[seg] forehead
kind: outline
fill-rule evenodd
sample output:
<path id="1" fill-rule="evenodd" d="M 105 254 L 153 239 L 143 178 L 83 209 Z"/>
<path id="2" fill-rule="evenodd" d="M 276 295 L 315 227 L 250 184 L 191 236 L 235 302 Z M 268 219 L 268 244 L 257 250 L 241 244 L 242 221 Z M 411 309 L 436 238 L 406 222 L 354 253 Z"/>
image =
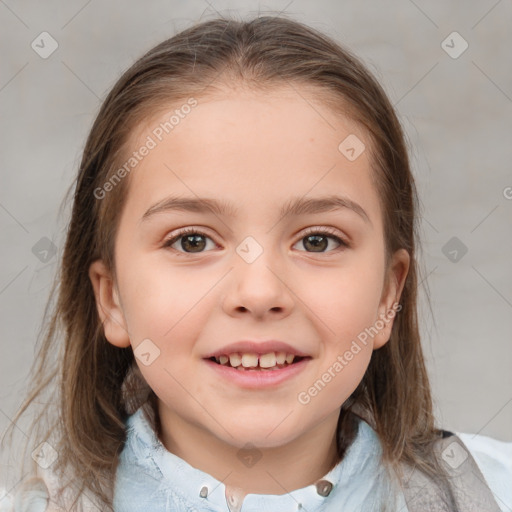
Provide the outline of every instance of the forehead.
<path id="1" fill-rule="evenodd" d="M 287 197 L 340 192 L 365 205 L 365 209 L 376 218 L 380 216 L 377 192 L 374 187 L 370 167 L 370 142 L 367 132 L 355 121 L 321 102 L 318 91 L 295 86 L 280 88 L 267 92 L 242 89 L 212 96 L 194 98 L 195 105 L 186 99 L 170 103 L 138 125 L 129 142 L 129 153 L 136 151 L 146 145 L 151 146 L 129 177 L 130 182 L 128 200 L 133 203 L 157 201 L 167 194 L 177 194 L 222 197 L 231 202 L 270 208 Z M 354 153 L 346 153 L 348 146 L 355 147 L 357 159 L 350 158 Z"/>

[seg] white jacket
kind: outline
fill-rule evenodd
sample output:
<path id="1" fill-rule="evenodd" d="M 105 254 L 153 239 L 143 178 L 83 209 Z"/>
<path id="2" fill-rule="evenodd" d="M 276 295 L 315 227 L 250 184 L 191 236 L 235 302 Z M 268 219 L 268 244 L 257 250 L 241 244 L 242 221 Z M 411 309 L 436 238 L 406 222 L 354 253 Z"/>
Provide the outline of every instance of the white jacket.
<path id="1" fill-rule="evenodd" d="M 116 478 L 114 508 L 116 512 L 208 512 L 230 512 L 225 497 L 225 486 L 210 475 L 190 466 L 187 462 L 166 450 L 156 436 L 150 420 L 139 410 L 127 420 L 128 438 L 122 453 Z M 311 512 L 322 511 L 368 512 L 381 509 L 382 503 L 389 500 L 389 490 L 378 462 L 381 454 L 380 442 L 374 430 L 365 421 L 360 421 L 357 436 L 341 462 L 318 482 L 283 495 L 264 495 L 248 494 L 243 500 L 241 512 L 284 512 L 297 510 L 298 503 L 302 503 L 302 509 Z M 483 435 L 457 434 L 476 462 L 501 511 L 512 512 L 512 442 L 502 442 Z M 48 483 L 49 492 L 41 479 L 28 481 L 18 488 L 14 496 L 8 494 L 3 500 L 0 488 L 0 512 L 63 512 L 50 497 L 57 484 L 47 469 L 41 476 Z M 404 495 L 398 495 L 396 505 L 391 510 L 409 511 Z M 98 512 L 94 506 L 83 501 L 84 510 Z M 319 482 L 329 489 L 327 495 L 319 490 Z"/>

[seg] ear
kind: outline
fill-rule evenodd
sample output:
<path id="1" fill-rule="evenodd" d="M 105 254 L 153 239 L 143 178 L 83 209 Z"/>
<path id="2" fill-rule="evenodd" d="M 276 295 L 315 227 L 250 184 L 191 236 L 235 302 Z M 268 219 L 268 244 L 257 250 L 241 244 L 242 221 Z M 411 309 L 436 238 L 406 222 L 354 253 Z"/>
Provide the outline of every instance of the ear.
<path id="1" fill-rule="evenodd" d="M 89 275 L 94 291 L 97 309 L 99 317 L 103 325 L 105 337 L 112 345 L 122 348 L 130 346 L 130 341 L 124 316 L 120 303 L 118 293 L 109 271 L 101 260 L 96 260 L 89 266 Z"/>
<path id="2" fill-rule="evenodd" d="M 400 313 L 401 307 L 399 304 L 400 298 L 409 269 L 410 261 L 409 253 L 404 249 L 400 249 L 393 254 L 387 271 L 381 299 L 378 310 L 378 317 L 376 321 L 376 327 L 382 327 L 374 337 L 373 350 L 380 348 L 388 342 L 390 338 L 395 316 Z"/>

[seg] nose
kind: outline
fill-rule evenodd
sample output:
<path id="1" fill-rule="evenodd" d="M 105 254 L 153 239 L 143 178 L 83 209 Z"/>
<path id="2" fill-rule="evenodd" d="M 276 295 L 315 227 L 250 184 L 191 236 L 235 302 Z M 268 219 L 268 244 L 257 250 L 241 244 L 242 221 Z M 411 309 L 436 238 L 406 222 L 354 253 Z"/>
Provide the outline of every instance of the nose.
<path id="1" fill-rule="evenodd" d="M 231 316 L 251 315 L 259 319 L 270 318 L 284 318 L 290 314 L 295 304 L 295 296 L 289 281 L 289 273 L 284 272 L 284 266 L 278 256 L 268 251 L 264 251 L 255 261 L 249 262 L 238 255 L 234 255 L 234 267 L 231 273 L 227 292 L 224 298 L 223 305 L 224 311 Z"/>

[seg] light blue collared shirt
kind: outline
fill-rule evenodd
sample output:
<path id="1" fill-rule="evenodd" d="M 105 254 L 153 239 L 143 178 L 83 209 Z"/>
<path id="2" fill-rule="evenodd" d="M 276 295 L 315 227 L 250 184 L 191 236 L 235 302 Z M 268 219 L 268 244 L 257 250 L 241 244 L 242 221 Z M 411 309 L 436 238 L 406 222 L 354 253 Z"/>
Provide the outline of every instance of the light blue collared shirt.
<path id="1" fill-rule="evenodd" d="M 192 466 L 166 449 L 158 438 L 149 420 L 141 407 L 127 419 L 127 440 L 121 454 L 116 476 L 114 499 L 114 512 L 229 512 L 225 494 L 225 485 L 210 475 Z M 378 436 L 369 424 L 360 419 L 356 437 L 341 462 L 322 478 L 332 484 L 331 492 L 325 497 L 318 492 L 315 484 L 280 495 L 247 494 L 243 500 L 241 512 L 340 512 L 373 512 L 392 511 L 409 512 L 402 491 L 394 492 L 388 475 L 380 461 L 382 450 Z M 512 443 L 507 443 L 481 436 L 459 435 L 474 457 L 495 496 L 502 512 L 512 512 Z"/>

